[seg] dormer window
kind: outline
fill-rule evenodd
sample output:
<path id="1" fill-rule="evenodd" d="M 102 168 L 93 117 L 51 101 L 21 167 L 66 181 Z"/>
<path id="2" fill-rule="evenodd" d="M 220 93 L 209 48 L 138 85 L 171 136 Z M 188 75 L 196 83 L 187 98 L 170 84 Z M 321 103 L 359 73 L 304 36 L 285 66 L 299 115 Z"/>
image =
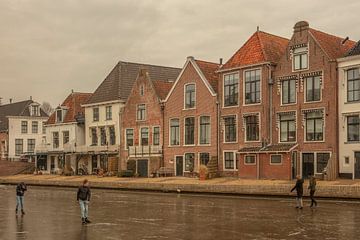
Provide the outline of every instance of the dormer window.
<path id="1" fill-rule="evenodd" d="M 31 105 L 30 108 L 30 115 L 33 116 L 38 116 L 40 115 L 39 106 L 37 105 Z"/>
<path id="2" fill-rule="evenodd" d="M 303 70 L 308 68 L 308 48 L 307 46 L 303 46 L 303 47 L 294 48 L 293 51 L 293 69 L 294 71 Z"/>
<path id="3" fill-rule="evenodd" d="M 60 109 L 57 109 L 56 112 L 56 122 L 63 122 L 63 111 L 60 107 Z"/>

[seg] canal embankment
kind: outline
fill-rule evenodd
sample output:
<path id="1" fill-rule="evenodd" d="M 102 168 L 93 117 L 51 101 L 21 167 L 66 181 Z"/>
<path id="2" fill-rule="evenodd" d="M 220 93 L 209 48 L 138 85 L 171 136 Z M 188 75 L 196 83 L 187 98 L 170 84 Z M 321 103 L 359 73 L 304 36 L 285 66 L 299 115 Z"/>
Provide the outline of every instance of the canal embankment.
<path id="1" fill-rule="evenodd" d="M 290 193 L 290 189 L 294 186 L 295 181 L 271 180 L 250 180 L 234 178 L 217 178 L 201 181 L 195 178 L 176 177 L 152 178 L 128 178 L 108 177 L 86 176 L 68 176 L 46 175 L 16 175 L 12 176 L 4 176 L 0 177 L 0 184 L 16 184 L 20 182 L 24 182 L 28 185 L 33 186 L 68 187 L 78 187 L 85 178 L 90 181 L 92 188 L 125 190 L 136 191 L 150 191 L 192 193 L 216 194 L 237 195 L 287 197 L 295 196 L 295 193 Z M 332 181 L 318 181 L 317 186 L 316 196 L 324 198 L 351 199 L 356 199 L 360 200 L 360 181 L 346 180 L 340 180 Z M 309 183 L 305 181 L 304 186 L 304 191 L 306 197 L 308 194 L 307 188 Z"/>

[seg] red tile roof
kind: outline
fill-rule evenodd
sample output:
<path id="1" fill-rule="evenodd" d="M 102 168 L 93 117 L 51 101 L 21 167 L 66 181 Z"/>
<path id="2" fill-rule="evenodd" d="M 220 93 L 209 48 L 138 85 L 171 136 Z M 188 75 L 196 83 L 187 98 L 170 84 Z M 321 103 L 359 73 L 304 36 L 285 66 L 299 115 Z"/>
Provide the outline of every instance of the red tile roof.
<path id="1" fill-rule="evenodd" d="M 256 31 L 236 53 L 223 65 L 221 69 L 229 69 L 238 67 L 243 66 L 256 64 L 266 62 L 277 62 L 284 53 L 289 41 L 288 39 L 261 31 Z"/>
<path id="2" fill-rule="evenodd" d="M 215 92 L 217 92 L 218 86 L 218 82 L 219 78 L 218 73 L 215 72 L 218 70 L 219 70 L 220 64 L 215 63 L 201 60 L 195 60 L 196 63 Z"/>
<path id="3" fill-rule="evenodd" d="M 348 51 L 355 46 L 356 42 L 355 42 L 351 40 L 347 40 L 343 45 L 342 42 L 345 39 L 339 37 L 310 28 L 309 27 L 309 31 L 314 38 L 318 43 L 323 50 L 328 56 L 331 60 L 341 57 L 345 56 Z"/>
<path id="4" fill-rule="evenodd" d="M 160 80 L 152 80 L 153 85 L 155 89 L 155 91 L 158 97 L 162 100 L 164 100 L 169 92 L 171 88 L 174 83 L 175 82 L 167 82 Z"/>
<path id="5" fill-rule="evenodd" d="M 62 106 L 67 108 L 67 110 L 63 123 L 75 122 L 76 120 L 76 116 L 79 114 L 84 114 L 84 108 L 80 106 L 88 101 L 92 94 L 90 93 L 82 93 L 74 92 L 69 95 L 64 101 L 61 105 Z M 47 124 L 55 124 L 55 113 L 56 112 L 52 113 L 47 122 Z"/>

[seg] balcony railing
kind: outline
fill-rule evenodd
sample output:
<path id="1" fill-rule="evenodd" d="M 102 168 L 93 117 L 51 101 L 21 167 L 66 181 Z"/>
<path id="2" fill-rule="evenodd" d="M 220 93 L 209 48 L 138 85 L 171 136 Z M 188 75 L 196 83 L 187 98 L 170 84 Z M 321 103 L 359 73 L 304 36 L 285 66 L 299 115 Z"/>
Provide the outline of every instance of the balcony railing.
<path id="1" fill-rule="evenodd" d="M 128 149 L 128 153 L 129 157 L 144 157 L 160 155 L 162 154 L 162 146 L 158 145 L 150 145 L 146 146 L 129 146 Z"/>
<path id="2" fill-rule="evenodd" d="M 73 153 L 78 152 L 76 153 L 96 152 L 94 153 L 103 152 L 117 152 L 119 148 L 119 145 L 113 145 L 105 146 L 107 145 L 101 146 L 91 146 L 83 145 L 77 146 L 73 143 L 67 143 L 69 144 L 64 144 L 63 148 L 59 148 L 55 149 L 50 145 L 44 144 L 37 145 L 35 149 L 35 153 L 43 153 L 57 151 L 67 153 Z"/>

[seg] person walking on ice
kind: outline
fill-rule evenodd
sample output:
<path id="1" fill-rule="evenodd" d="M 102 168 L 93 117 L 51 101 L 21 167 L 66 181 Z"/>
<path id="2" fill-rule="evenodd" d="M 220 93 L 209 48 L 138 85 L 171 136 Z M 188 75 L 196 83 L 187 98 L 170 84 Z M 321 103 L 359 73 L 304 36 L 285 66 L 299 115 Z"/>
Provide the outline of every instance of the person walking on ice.
<path id="1" fill-rule="evenodd" d="M 82 187 L 81 185 L 78 189 L 77 196 L 77 200 L 79 203 L 81 212 L 82 224 L 84 224 L 91 223 L 91 222 L 88 218 L 88 213 L 89 203 L 91 195 L 91 193 L 88 180 L 86 178 L 83 182 Z"/>
<path id="2" fill-rule="evenodd" d="M 297 203 L 296 208 L 303 209 L 303 203 L 302 199 L 303 195 L 303 186 L 304 180 L 300 177 L 302 176 L 298 175 L 297 178 L 296 184 L 295 185 L 291 190 L 292 193 L 295 189 L 297 193 L 296 202 Z"/>
<path id="3" fill-rule="evenodd" d="M 314 194 L 316 190 L 316 180 L 315 176 L 311 175 L 309 179 L 309 184 L 308 188 L 310 192 L 311 206 L 310 204 L 311 209 L 315 204 L 315 207 L 317 207 L 317 202 L 314 197 Z"/>
<path id="4" fill-rule="evenodd" d="M 21 212 L 23 215 L 25 214 L 24 209 L 24 194 L 26 190 L 27 192 L 27 188 L 24 182 L 22 182 L 18 184 L 16 188 L 16 215 L 18 212 L 19 206 L 21 210 Z"/>

